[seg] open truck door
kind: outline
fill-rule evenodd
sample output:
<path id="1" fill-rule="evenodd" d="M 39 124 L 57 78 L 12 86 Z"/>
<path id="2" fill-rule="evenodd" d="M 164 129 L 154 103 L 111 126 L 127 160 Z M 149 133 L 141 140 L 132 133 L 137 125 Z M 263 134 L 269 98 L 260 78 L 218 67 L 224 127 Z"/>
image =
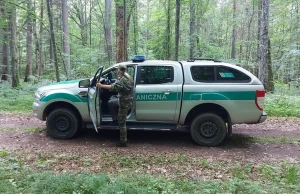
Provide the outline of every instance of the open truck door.
<path id="1" fill-rule="evenodd" d="M 95 74 L 93 79 L 88 89 L 88 104 L 89 114 L 95 129 L 97 133 L 98 131 L 98 129 L 101 123 L 102 118 L 101 115 L 101 88 L 96 87 L 96 84 L 100 82 L 101 75 L 103 68 L 103 66 L 101 66 L 97 71 Z"/>

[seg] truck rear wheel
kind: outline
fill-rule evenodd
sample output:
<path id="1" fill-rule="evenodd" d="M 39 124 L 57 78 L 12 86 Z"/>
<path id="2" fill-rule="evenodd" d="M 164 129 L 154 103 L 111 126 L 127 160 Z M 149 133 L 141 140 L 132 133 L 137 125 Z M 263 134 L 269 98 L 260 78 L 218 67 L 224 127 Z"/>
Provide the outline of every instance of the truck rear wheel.
<path id="1" fill-rule="evenodd" d="M 47 125 L 48 133 L 50 136 L 56 139 L 69 139 L 73 137 L 77 132 L 79 127 L 79 123 L 78 118 L 77 118 L 75 113 L 74 113 L 70 110 L 66 108 L 57 108 L 59 109 L 54 109 L 48 116 L 46 124 Z"/>
<path id="2" fill-rule="evenodd" d="M 190 132 L 193 139 L 197 144 L 204 146 L 215 146 L 221 143 L 224 139 L 226 137 L 227 131 L 226 125 L 223 119 L 219 116 L 213 113 L 205 113 L 198 116 L 193 120 L 191 125 L 190 128 Z"/>

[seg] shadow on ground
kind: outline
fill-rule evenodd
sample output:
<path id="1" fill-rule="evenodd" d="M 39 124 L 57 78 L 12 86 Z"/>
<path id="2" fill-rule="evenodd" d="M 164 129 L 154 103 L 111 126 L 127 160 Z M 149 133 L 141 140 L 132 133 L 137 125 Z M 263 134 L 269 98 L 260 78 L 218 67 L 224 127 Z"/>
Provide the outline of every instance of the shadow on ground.
<path id="1" fill-rule="evenodd" d="M 193 140 L 188 132 L 170 131 L 154 131 L 134 130 L 130 130 L 127 132 L 128 142 L 131 144 L 136 144 L 136 145 L 140 144 L 159 145 L 166 145 L 176 147 L 196 147 L 198 146 Z M 74 139 L 77 141 L 91 141 L 100 143 L 109 141 L 110 142 L 118 142 L 119 138 L 119 130 L 101 130 L 97 132 L 92 129 L 86 129 L 80 132 Z M 231 137 L 227 137 L 222 144 L 216 147 L 223 148 L 248 148 L 252 142 L 251 137 L 245 134 L 233 134 Z"/>

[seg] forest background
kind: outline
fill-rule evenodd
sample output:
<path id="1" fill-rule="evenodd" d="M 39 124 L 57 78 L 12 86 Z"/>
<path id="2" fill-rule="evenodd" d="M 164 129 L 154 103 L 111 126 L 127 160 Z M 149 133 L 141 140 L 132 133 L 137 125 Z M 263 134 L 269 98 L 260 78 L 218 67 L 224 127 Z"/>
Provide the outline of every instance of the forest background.
<path id="1" fill-rule="evenodd" d="M 2 110 L 11 110 L 8 106 L 23 103 L 30 105 L 33 99 L 31 95 L 38 86 L 45 85 L 58 81 L 91 77 L 100 65 L 107 67 L 117 62 L 130 60 L 133 55 L 145 55 L 146 59 L 185 60 L 193 58 L 211 58 L 233 63 L 239 65 L 255 74 L 263 83 L 268 93 L 266 109 L 271 116 L 275 110 L 277 116 L 296 116 L 300 114 L 297 110 L 300 80 L 300 24 L 299 1 L 295 0 L 247 0 L 243 1 L 233 0 L 155 0 L 46 0 L 1 0 L 0 5 L 0 53 L 1 97 L 10 98 L 7 105 L 2 105 Z M 18 100 L 16 96 L 23 96 L 23 100 Z M 286 113 L 292 108 L 294 113 Z M 25 95 L 30 95 L 27 99 Z"/>
<path id="2" fill-rule="evenodd" d="M 0 193 L 172 193 L 300 193 L 299 137 L 300 115 L 300 0 L 136 0 L 0 0 L 0 160 Z M 133 55 L 145 55 L 146 59 L 185 60 L 193 58 L 211 58 L 239 65 L 255 74 L 263 83 L 267 91 L 264 110 L 268 115 L 267 121 L 261 124 L 234 126 L 234 133 L 226 145 L 216 148 L 207 148 L 191 145 L 189 136 L 183 134 L 157 133 L 130 133 L 131 146 L 126 150 L 115 148 L 110 145 L 119 134 L 112 132 L 97 134 L 87 131 L 79 137 L 69 141 L 58 141 L 47 137 L 44 129 L 45 124 L 32 117 L 32 105 L 35 91 L 38 87 L 65 80 L 91 78 L 100 65 L 107 67 L 118 62 L 130 60 Z"/>

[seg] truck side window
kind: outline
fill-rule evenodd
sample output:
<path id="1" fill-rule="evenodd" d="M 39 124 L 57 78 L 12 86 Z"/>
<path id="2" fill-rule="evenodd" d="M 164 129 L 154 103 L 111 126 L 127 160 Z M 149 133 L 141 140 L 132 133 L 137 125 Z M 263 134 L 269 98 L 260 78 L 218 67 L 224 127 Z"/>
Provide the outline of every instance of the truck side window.
<path id="1" fill-rule="evenodd" d="M 229 67 L 219 66 L 192 66 L 191 69 L 191 74 L 194 81 L 201 82 L 213 82 L 220 83 L 224 82 L 229 83 L 246 83 L 251 81 L 251 78 L 242 72 L 238 70 Z"/>
<path id="2" fill-rule="evenodd" d="M 211 67 L 205 66 L 192 66 L 191 68 L 191 72 L 192 78 L 194 81 L 203 82 L 211 82 L 215 81 L 214 68 L 215 67 L 209 66 Z"/>
<path id="3" fill-rule="evenodd" d="M 227 67 L 221 66 L 217 66 L 216 69 L 217 82 L 236 82 L 243 83 L 250 82 L 251 80 L 251 78 L 245 74 L 235 69 Z"/>
<path id="4" fill-rule="evenodd" d="M 170 66 L 142 66 L 140 69 L 140 77 L 138 81 L 137 80 L 137 84 L 157 84 L 172 83 L 174 80 L 174 68 Z"/>

